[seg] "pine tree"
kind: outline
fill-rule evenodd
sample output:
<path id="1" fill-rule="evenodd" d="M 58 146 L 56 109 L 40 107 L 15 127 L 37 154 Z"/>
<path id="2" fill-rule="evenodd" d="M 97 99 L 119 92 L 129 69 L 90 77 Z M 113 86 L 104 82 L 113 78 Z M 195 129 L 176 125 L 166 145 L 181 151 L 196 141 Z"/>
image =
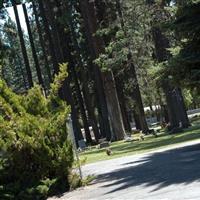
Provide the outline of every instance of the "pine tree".
<path id="1" fill-rule="evenodd" d="M 178 9 L 175 22 L 172 24 L 172 28 L 174 29 L 178 40 L 180 41 L 179 46 L 180 50 L 178 54 L 172 60 L 169 66 L 170 66 L 169 72 L 173 77 L 176 83 L 182 84 L 184 86 L 190 86 L 190 88 L 199 88 L 200 72 L 199 68 L 200 60 L 200 39 L 199 35 L 200 27 L 200 22 L 199 18 L 200 14 L 200 2 L 194 3 L 188 3 L 188 5 L 184 6 L 183 2 L 178 4 Z"/>
<path id="2" fill-rule="evenodd" d="M 27 28 L 28 32 L 29 39 L 32 53 L 34 62 L 35 64 L 36 71 L 37 73 L 37 77 L 40 85 L 44 88 L 45 88 L 44 82 L 43 79 L 41 70 L 39 62 L 38 57 L 35 46 L 33 37 L 30 24 L 29 19 L 28 13 L 27 11 L 26 4 L 22 4 L 24 14 Z"/>
<path id="3" fill-rule="evenodd" d="M 6 53 L 3 57 L 5 58 L 2 67 L 3 77 L 5 81 L 6 79 L 7 84 L 15 91 L 19 93 L 24 93 L 27 88 L 28 84 L 26 76 L 26 72 L 24 68 L 24 65 L 22 61 L 23 60 L 22 55 L 20 52 L 21 50 L 20 43 L 17 37 L 18 33 L 17 32 L 17 28 L 14 23 L 9 17 L 4 24 L 3 27 L 3 36 L 2 34 L 3 41 L 6 45 L 6 49 L 5 53 Z"/>
<path id="4" fill-rule="evenodd" d="M 33 81 L 32 74 L 31 70 L 28 56 L 26 48 L 25 41 L 23 36 L 23 32 L 21 27 L 18 11 L 17 6 L 15 0 L 13 0 L 12 3 L 15 15 L 18 31 L 19 36 L 20 40 L 21 47 L 24 60 L 24 63 L 26 67 L 26 70 L 28 79 L 29 87 L 31 88 L 33 85 Z"/>
<path id="5" fill-rule="evenodd" d="M 180 89 L 174 86 L 170 83 L 170 78 L 166 77 L 161 80 L 161 84 L 166 97 L 167 106 L 169 117 L 170 127 L 169 125 L 169 130 L 172 130 L 177 127 L 181 127 L 186 128 L 190 125 L 185 106 L 184 101 L 182 97 L 182 93 Z M 170 42 L 169 40 L 162 31 L 159 25 L 158 25 L 152 27 L 152 31 L 153 39 L 155 46 L 155 55 L 158 62 L 161 63 L 167 61 L 171 56 L 168 50 L 166 49 L 170 48 Z M 164 15 L 165 17 L 164 9 L 164 5 L 166 4 L 162 3 L 164 4 L 159 4 L 157 5 L 157 9 L 154 10 L 154 23 L 157 22 L 157 24 L 159 24 L 159 20 L 163 20 L 158 17 Z M 150 5 L 155 5 L 155 1 L 152 1 Z"/>
<path id="6" fill-rule="evenodd" d="M 112 139 L 115 139 L 120 140 L 124 138 L 125 132 L 125 131 L 122 118 L 121 111 L 117 94 L 114 77 L 112 71 L 108 71 L 101 73 L 99 70 L 98 66 L 95 66 L 95 76 L 99 79 L 98 83 L 101 84 L 101 79 L 102 77 L 103 84 L 103 88 L 101 88 L 102 91 L 104 87 L 107 106 L 113 133 Z M 104 52 L 104 44 L 103 40 L 99 37 L 95 35 L 98 29 L 98 21 L 97 17 L 95 13 L 95 4 L 92 2 L 87 1 L 89 0 L 85 0 L 80 2 L 81 8 L 81 12 L 84 20 L 85 26 L 87 29 L 87 37 L 92 55 L 93 60 L 94 59 L 98 58 L 100 54 Z M 99 86 L 96 90 L 100 90 Z M 112 138 L 107 138 L 110 139 Z"/>

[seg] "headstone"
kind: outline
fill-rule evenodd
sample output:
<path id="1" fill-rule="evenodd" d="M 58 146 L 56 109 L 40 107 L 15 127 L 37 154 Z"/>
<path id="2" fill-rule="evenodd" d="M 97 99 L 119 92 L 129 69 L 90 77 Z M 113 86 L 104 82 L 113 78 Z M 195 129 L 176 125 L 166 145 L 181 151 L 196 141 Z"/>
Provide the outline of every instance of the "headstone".
<path id="1" fill-rule="evenodd" d="M 84 140 L 79 140 L 78 143 L 79 147 L 81 150 L 85 150 L 87 148 L 86 144 Z"/>
<path id="2" fill-rule="evenodd" d="M 103 142 L 99 144 L 99 148 L 106 148 L 110 146 L 109 143 L 110 142 L 105 141 L 107 142 Z"/>
<path id="3" fill-rule="evenodd" d="M 101 138 L 100 140 L 99 138 L 99 143 L 101 143 L 106 142 L 106 138 Z"/>
<path id="4" fill-rule="evenodd" d="M 130 136 L 126 136 L 124 140 L 126 142 L 132 142 L 133 140 L 134 139 Z"/>

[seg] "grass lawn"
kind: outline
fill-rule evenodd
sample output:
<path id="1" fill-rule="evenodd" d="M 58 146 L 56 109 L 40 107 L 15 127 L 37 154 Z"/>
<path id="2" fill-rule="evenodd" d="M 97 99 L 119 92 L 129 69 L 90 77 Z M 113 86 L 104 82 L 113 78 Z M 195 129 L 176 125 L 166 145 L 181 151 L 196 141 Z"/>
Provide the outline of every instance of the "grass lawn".
<path id="1" fill-rule="evenodd" d="M 80 153 L 80 157 L 83 161 L 84 160 L 86 159 L 86 163 L 91 163 L 103 160 L 106 160 L 124 156 L 137 154 L 147 152 L 149 151 L 158 149 L 183 142 L 189 141 L 197 139 L 200 139 L 200 120 L 197 120 L 193 122 L 193 126 L 185 130 L 184 132 L 171 135 L 170 135 L 166 133 L 162 133 L 156 138 L 153 136 L 146 136 L 144 141 L 140 141 L 126 142 L 125 141 L 113 142 L 110 147 L 112 151 L 112 155 L 110 156 L 107 155 L 105 149 L 98 149 L 96 148 Z"/>

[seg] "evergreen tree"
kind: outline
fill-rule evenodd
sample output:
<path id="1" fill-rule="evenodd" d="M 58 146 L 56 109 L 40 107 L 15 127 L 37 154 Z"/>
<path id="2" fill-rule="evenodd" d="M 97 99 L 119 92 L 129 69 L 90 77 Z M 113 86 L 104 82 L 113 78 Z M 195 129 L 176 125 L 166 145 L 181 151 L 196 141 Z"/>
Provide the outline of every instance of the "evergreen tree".
<path id="1" fill-rule="evenodd" d="M 7 83 L 14 91 L 22 93 L 27 89 L 28 84 L 25 70 L 23 66 L 22 57 L 20 46 L 19 40 L 17 39 L 18 37 L 17 29 L 13 21 L 9 18 L 8 19 L 3 26 L 3 33 L 2 37 L 4 42 L 6 45 L 6 51 L 7 55 L 4 63 L 2 67 L 3 76 L 4 80 L 6 80 Z"/>
<path id="2" fill-rule="evenodd" d="M 199 67 L 200 61 L 200 39 L 199 35 L 200 27 L 200 2 L 197 1 L 196 3 L 189 3 L 187 6 L 182 4 L 178 6 L 178 10 L 176 14 L 176 19 L 172 26 L 174 28 L 178 41 L 180 41 L 178 47 L 176 47 L 177 51 L 176 55 L 174 57 L 169 65 L 168 74 L 172 75 L 175 82 L 183 85 L 184 86 L 188 86 L 191 88 L 198 88 L 199 91 L 200 71 Z"/>

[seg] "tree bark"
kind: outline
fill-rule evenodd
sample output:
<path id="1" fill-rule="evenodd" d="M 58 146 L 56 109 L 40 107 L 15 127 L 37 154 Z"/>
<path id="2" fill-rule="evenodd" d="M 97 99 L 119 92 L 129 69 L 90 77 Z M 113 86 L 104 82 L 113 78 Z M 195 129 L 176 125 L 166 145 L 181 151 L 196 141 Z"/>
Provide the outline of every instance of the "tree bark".
<path id="1" fill-rule="evenodd" d="M 93 132 L 95 137 L 95 140 L 98 144 L 100 136 L 99 129 L 97 125 L 97 119 L 96 121 L 95 111 L 91 101 L 90 100 L 90 94 L 89 89 L 87 85 L 83 83 L 83 94 L 85 101 L 86 108 L 88 112 L 88 116 L 92 127 L 93 128 Z"/>
<path id="2" fill-rule="evenodd" d="M 133 56 L 130 48 L 130 44 L 128 42 L 127 45 L 129 49 L 129 53 L 127 57 L 127 60 L 130 64 L 130 66 L 132 77 L 135 82 L 134 83 L 134 88 L 132 92 L 132 96 L 135 102 L 136 110 L 137 113 L 139 118 L 141 128 L 144 133 L 148 133 L 149 131 L 148 124 L 147 124 L 145 115 L 144 108 L 141 95 L 139 86 L 137 76 L 135 67 L 133 59 Z M 125 26 L 123 14 L 122 12 L 120 0 L 115 0 L 116 4 L 116 6 L 117 10 L 121 25 L 121 27 L 125 35 L 126 36 L 127 36 L 127 32 L 125 28 Z"/>
<path id="3" fill-rule="evenodd" d="M 80 66 L 80 71 L 79 74 L 74 66 L 72 70 L 74 75 L 75 83 L 77 86 L 77 94 L 81 100 L 80 102 L 79 100 L 79 105 L 81 102 L 81 109 L 83 114 L 81 115 L 85 118 L 84 122 L 85 120 L 84 126 L 88 126 L 84 128 L 88 133 L 87 132 L 88 141 L 89 139 L 91 143 L 92 142 L 89 128 L 89 123 L 92 126 L 95 139 L 96 143 L 98 143 L 99 137 L 100 136 L 97 124 L 96 117 L 94 112 L 94 108 L 92 104 L 91 99 L 87 97 L 89 97 L 89 89 L 88 87 L 89 77 L 87 76 L 87 72 L 85 72 L 83 60 L 83 56 L 85 49 L 81 49 L 82 45 L 77 42 L 79 41 L 77 41 L 80 37 L 81 36 L 77 34 L 77 24 L 76 19 L 73 18 L 73 14 L 72 13 L 74 8 L 72 3 L 70 4 L 69 2 L 69 5 L 64 6 L 64 10 L 68 12 L 70 16 L 68 22 L 69 20 L 69 25 L 70 29 L 72 44 L 73 42 L 73 47 L 76 53 L 76 54 L 73 58 L 77 63 L 77 67 Z M 82 84 L 79 83 L 79 79 L 80 80 Z M 63 5 L 65 5 L 64 3 L 63 1 Z M 89 70 L 88 67 L 87 70 Z"/>
<path id="4" fill-rule="evenodd" d="M 139 121 L 141 128 L 141 129 L 145 134 L 149 132 L 149 130 L 145 115 L 144 108 L 141 95 L 138 82 L 136 73 L 135 68 L 136 67 L 132 67 L 133 75 L 134 78 L 135 76 L 135 83 L 134 88 L 132 92 L 132 97 L 135 102 L 135 110 L 136 108 L 135 112 L 137 113 Z"/>
<path id="5" fill-rule="evenodd" d="M 190 125 L 187 115 L 184 102 L 182 98 L 181 97 L 182 95 L 181 90 L 171 85 L 169 78 L 167 77 L 166 79 L 162 81 L 162 87 L 166 97 L 167 107 L 168 112 L 169 116 L 169 124 L 170 122 L 169 130 L 173 129 L 177 127 L 180 127 L 180 123 L 184 129 Z M 170 46 L 168 38 L 162 33 L 161 29 L 157 26 L 152 26 L 152 33 L 155 46 L 155 52 L 156 58 L 158 62 L 163 62 L 167 60 L 171 57 L 170 53 L 167 50 Z M 147 1 L 147 5 L 151 6 L 155 4 L 155 0 Z M 155 20 L 159 20 L 159 12 L 157 15 L 157 11 L 155 11 L 154 16 Z M 160 6 L 160 10 L 164 9 L 165 4 L 164 0 Z"/>
<path id="6" fill-rule="evenodd" d="M 136 112 L 134 108 L 133 113 L 133 115 L 135 123 L 135 125 L 137 130 L 142 130 L 142 125 L 141 127 L 139 116 L 137 112 Z"/>
<path id="7" fill-rule="evenodd" d="M 52 82 L 52 78 L 51 71 L 49 65 L 48 59 L 47 58 L 47 54 L 45 46 L 44 37 L 43 39 L 42 31 L 40 23 L 38 14 L 37 7 L 34 1 L 32 2 L 33 8 L 33 10 L 35 17 L 36 24 L 38 32 L 39 38 L 39 39 L 41 46 L 43 54 L 43 57 L 44 61 L 47 74 L 50 84 Z"/>
<path id="8" fill-rule="evenodd" d="M 64 53 L 62 48 L 63 42 L 65 45 L 65 41 L 63 39 L 63 31 L 57 26 L 57 22 L 56 22 L 53 10 L 49 4 L 49 2 L 45 1 L 46 10 L 41 0 L 39 0 L 41 12 L 42 10 L 44 13 L 40 13 L 43 15 L 44 22 L 51 25 L 52 32 L 49 28 L 48 25 L 45 29 L 49 35 L 48 35 L 52 49 L 55 54 L 53 55 L 54 57 L 53 61 L 55 62 L 56 60 L 56 63 L 54 63 L 54 69 L 55 73 L 59 73 L 59 69 L 58 67 L 59 63 L 68 62 L 67 57 L 64 56 Z M 79 142 L 78 141 L 83 139 L 82 133 L 80 127 L 78 119 L 78 115 L 74 102 L 70 85 L 69 77 L 68 76 L 63 84 L 59 94 L 61 98 L 67 102 L 71 106 L 71 110 L 73 126 L 74 131 L 76 140 L 77 144 Z M 45 14 L 46 13 L 48 17 L 45 16 Z M 51 19 L 50 21 L 47 19 Z"/>
<path id="9" fill-rule="evenodd" d="M 101 73 L 97 65 L 95 64 L 91 61 L 91 63 L 90 63 L 93 67 L 94 74 L 95 86 L 97 97 L 97 105 L 99 114 L 99 118 L 101 133 L 102 137 L 106 137 L 107 141 L 111 139 L 111 131 L 108 116 L 107 102 L 106 102 Z M 93 26 L 94 23 L 96 23 L 96 18 L 92 18 L 94 17 L 94 13 L 93 12 L 91 17 L 89 5 L 87 1 L 88 0 L 85 0 L 80 2 L 80 7 L 82 16 L 84 20 L 85 32 L 86 37 L 89 45 L 90 55 L 91 53 L 91 59 L 93 60 L 98 56 L 98 52 L 96 52 L 95 43 L 93 42 L 94 32 L 95 34 L 96 30 Z"/>
<path id="10" fill-rule="evenodd" d="M 126 106 L 126 102 L 123 89 L 123 81 L 119 79 L 121 78 L 115 78 L 116 82 L 116 86 L 119 102 L 122 114 L 122 117 L 125 130 L 130 133 L 131 132 L 131 128 L 128 115 Z"/>
<path id="11" fill-rule="evenodd" d="M 80 125 L 78 119 L 78 115 L 77 110 L 74 104 L 74 100 L 73 100 L 71 88 L 69 86 L 69 82 L 68 77 L 63 84 L 62 89 L 62 93 L 60 93 L 60 95 L 61 99 L 65 100 L 71 107 L 71 111 L 72 119 L 73 128 L 75 136 L 75 138 L 77 143 L 77 145 L 79 140 L 83 140 L 84 139 L 81 131 Z"/>
<path id="12" fill-rule="evenodd" d="M 89 128 L 89 125 L 87 117 L 85 108 L 84 103 L 83 97 L 81 91 L 78 79 L 76 72 L 73 65 L 72 67 L 71 65 L 71 68 L 74 79 L 76 91 L 77 96 L 79 105 L 80 107 L 81 114 L 83 122 L 85 132 L 86 140 L 88 144 L 92 144 L 93 141 L 92 140 Z"/>
<path id="13" fill-rule="evenodd" d="M 98 85 L 97 90 L 99 94 L 99 98 L 101 97 L 104 89 L 105 93 L 107 104 L 108 113 L 110 118 L 111 123 L 113 132 L 117 140 L 124 138 L 125 132 L 121 115 L 121 111 L 119 105 L 119 103 L 116 91 L 115 83 L 112 72 L 106 72 L 102 74 L 101 73 L 98 67 L 98 66 L 95 65 L 95 77 L 97 85 Z M 99 57 L 100 54 L 104 52 L 104 44 L 102 40 L 102 39 L 95 35 L 97 30 L 98 30 L 97 20 L 95 12 L 95 8 L 94 3 L 87 0 L 83 0 L 80 2 L 81 8 L 81 12 L 84 20 L 86 31 L 87 29 L 87 37 L 91 52 L 92 58 L 93 60 Z M 103 89 L 101 79 L 103 79 L 104 87 Z M 106 119 L 105 119 L 108 126 L 109 123 L 108 119 Z M 108 138 L 107 139 L 111 139 L 110 134 Z M 101 99 L 103 103 L 105 99 Z M 106 103 L 103 105 L 106 106 Z M 105 118 L 109 117 L 105 116 Z"/>
<path id="14" fill-rule="evenodd" d="M 176 94 L 174 94 L 176 98 L 176 100 L 178 107 L 179 113 L 178 111 L 180 122 L 181 122 L 181 126 L 184 128 L 189 128 L 187 127 L 191 125 L 190 124 L 188 116 L 186 110 L 186 108 L 184 100 L 182 93 L 182 90 L 179 88 L 175 88 L 174 93 Z"/>
<path id="15" fill-rule="evenodd" d="M 26 6 L 25 4 L 22 4 L 23 9 L 26 23 L 27 28 L 29 37 L 29 39 L 31 47 L 33 58 L 35 65 L 36 70 L 38 79 L 40 85 L 45 89 L 45 87 L 42 75 L 41 70 L 39 63 L 37 54 L 33 38 L 30 25 L 29 19 Z"/>
<path id="16" fill-rule="evenodd" d="M 167 77 L 167 79 L 163 81 L 162 80 L 162 85 L 166 98 L 169 117 L 170 126 L 169 127 L 170 130 L 176 127 L 180 127 L 180 122 L 183 127 L 183 128 L 187 128 L 190 125 L 188 117 L 186 111 L 185 105 L 182 97 L 182 93 L 180 89 L 173 86 L 172 87 Z M 170 56 L 168 52 L 167 53 L 167 48 L 169 48 L 169 42 L 168 40 L 157 26 L 152 28 L 153 37 L 155 45 L 156 57 L 158 61 L 159 62 L 163 62 L 167 60 Z"/>
<path id="17" fill-rule="evenodd" d="M 25 42 L 23 36 L 23 32 L 22 30 L 20 21 L 18 11 L 15 0 L 13 0 L 12 3 L 14 11 L 16 22 L 18 30 L 19 40 L 20 38 L 20 43 L 22 51 L 24 62 L 26 69 L 28 79 L 29 87 L 29 88 L 33 87 L 33 83 L 32 74 L 29 61 L 26 49 Z"/>
<path id="18" fill-rule="evenodd" d="M 117 94 L 116 88 L 114 84 L 114 77 L 112 71 L 108 71 L 103 73 L 103 80 L 104 84 L 105 92 L 107 103 L 109 114 L 111 122 L 113 134 L 111 138 L 113 140 L 123 140 L 125 135 L 125 128 L 124 128 L 122 116 L 120 107 Z"/>
<path id="19" fill-rule="evenodd" d="M 49 25 L 49 23 L 46 16 L 43 2 L 42 0 L 38 0 L 39 6 L 40 14 L 42 18 L 45 34 L 45 37 L 46 35 L 48 41 L 49 47 L 51 58 L 51 59 L 53 66 L 53 67 L 55 71 L 58 67 L 58 62 L 56 58 L 55 53 L 53 41 Z M 56 71 L 55 73 L 57 73 Z"/>

